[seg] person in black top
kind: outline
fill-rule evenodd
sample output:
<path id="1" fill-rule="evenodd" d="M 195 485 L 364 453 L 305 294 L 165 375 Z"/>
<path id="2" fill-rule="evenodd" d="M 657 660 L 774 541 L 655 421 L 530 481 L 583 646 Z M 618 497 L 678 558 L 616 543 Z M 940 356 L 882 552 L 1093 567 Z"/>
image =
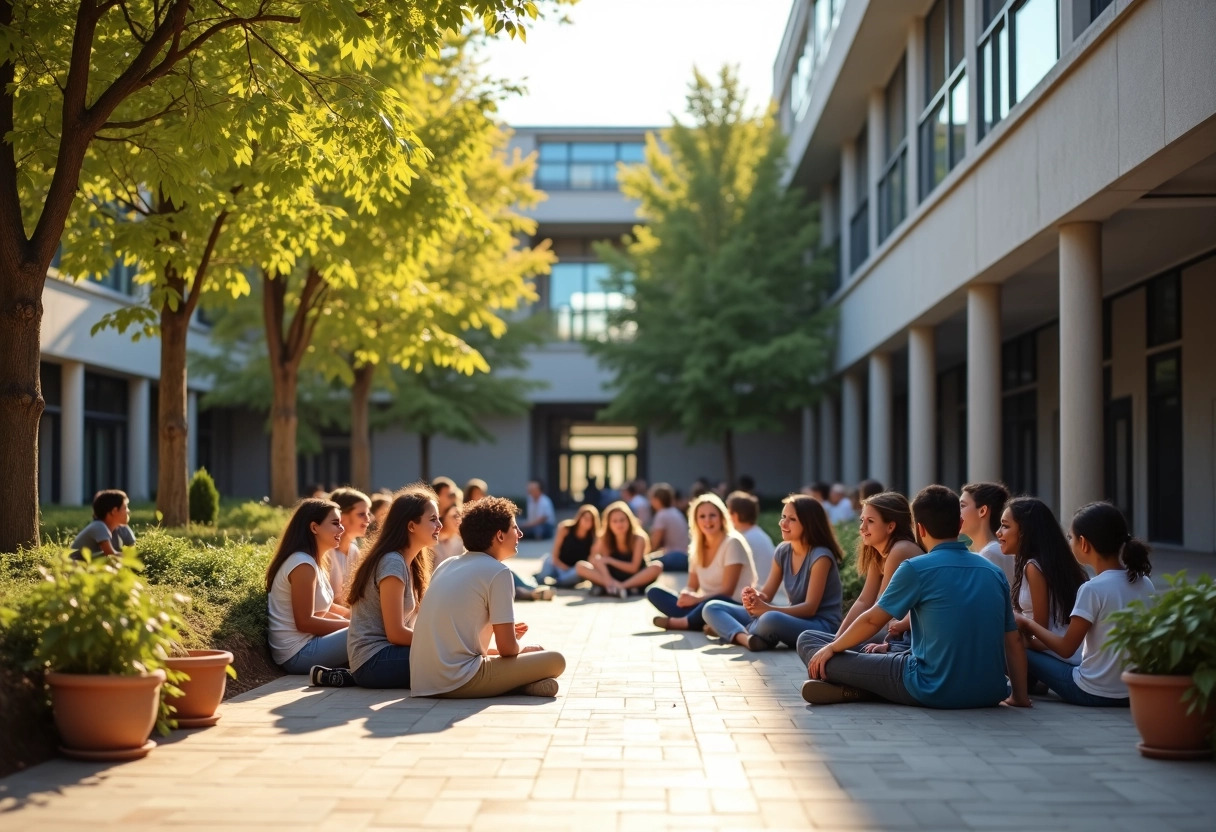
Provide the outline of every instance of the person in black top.
<path id="1" fill-rule="evenodd" d="M 541 569 L 535 576 L 537 581 L 545 585 L 567 588 L 573 587 L 582 580 L 575 569 L 575 564 L 590 557 L 591 548 L 599 531 L 599 511 L 594 505 L 582 505 L 572 519 L 561 522 L 557 528 L 551 557 L 545 561 Z"/>

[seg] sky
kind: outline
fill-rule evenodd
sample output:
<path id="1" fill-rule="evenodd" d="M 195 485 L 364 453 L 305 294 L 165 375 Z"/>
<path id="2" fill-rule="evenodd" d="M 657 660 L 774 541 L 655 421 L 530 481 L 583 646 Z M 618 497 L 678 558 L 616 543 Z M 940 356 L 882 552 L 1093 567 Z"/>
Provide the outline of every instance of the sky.
<path id="1" fill-rule="evenodd" d="M 747 89 L 749 106 L 764 108 L 772 95 L 772 69 L 793 0 L 582 0 L 572 7 L 562 7 L 571 24 L 557 23 L 557 16 L 532 24 L 526 45 L 502 35 L 484 50 L 487 73 L 526 85 L 528 94 L 503 102 L 499 113 L 507 124 L 518 126 L 664 126 L 683 113 L 685 96 L 694 65 L 704 73 L 715 77 L 724 63 L 737 65 L 742 86 Z"/>

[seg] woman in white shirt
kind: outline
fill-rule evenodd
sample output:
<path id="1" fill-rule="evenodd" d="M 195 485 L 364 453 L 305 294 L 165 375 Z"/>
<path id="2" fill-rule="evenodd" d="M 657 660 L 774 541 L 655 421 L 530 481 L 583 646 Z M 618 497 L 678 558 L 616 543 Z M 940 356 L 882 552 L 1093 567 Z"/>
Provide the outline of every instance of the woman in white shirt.
<path id="1" fill-rule="evenodd" d="M 269 621 L 268 638 L 273 660 L 288 674 L 306 674 L 314 666 L 343 666 L 347 664 L 346 629 L 349 623 L 349 610 L 335 603 L 326 568 L 327 553 L 336 546 L 343 532 L 338 505 L 328 500 L 310 498 L 300 501 L 286 528 L 266 572 Z"/>
<path id="2" fill-rule="evenodd" d="M 348 584 L 359 562 L 359 550 L 355 541 L 365 535 L 372 519 L 371 500 L 365 493 L 353 488 L 346 487 L 337 489 L 330 494 L 329 499 L 338 505 L 343 532 L 336 546 L 328 554 L 328 575 L 334 594 L 334 600 L 341 605 L 348 605 Z"/>
<path id="3" fill-rule="evenodd" d="M 1074 557 L 1051 509 L 1041 501 L 1032 497 L 1018 497 L 1008 502 L 1001 515 L 998 536 L 1003 557 L 1014 562 L 1014 577 L 1011 588 L 1011 598 L 1014 611 L 1061 636 L 1067 632 L 1079 587 L 1089 579 Z M 1027 640 L 1026 649 L 1051 652 L 1038 640 Z M 1057 656 L 1074 665 L 1081 663 L 1081 653 L 1079 648 L 1072 656 Z"/>
<path id="4" fill-rule="evenodd" d="M 441 528 L 436 495 L 429 486 L 419 484 L 408 487 L 395 496 L 380 533 L 356 571 L 350 584 L 351 620 L 347 636 L 347 649 L 354 681 L 361 687 L 382 688 L 410 688 L 410 654 L 416 618 L 431 576 L 431 549 L 437 544 Z"/>
<path id="5" fill-rule="evenodd" d="M 756 575 L 751 552 L 745 539 L 734 529 L 725 506 L 716 494 L 708 493 L 697 498 L 690 504 L 689 549 L 688 585 L 677 595 L 656 585 L 647 590 L 647 599 L 664 614 L 653 618 L 655 626 L 670 630 L 702 630 L 704 626 L 703 612 L 705 605 L 712 601 L 723 601 L 742 606 L 742 592 L 756 581 Z"/>
<path id="6" fill-rule="evenodd" d="M 1030 680 L 1041 681 L 1067 703 L 1088 706 L 1128 707 L 1128 690 L 1121 678 L 1125 657 L 1106 645 L 1112 628 L 1111 614 L 1136 601 L 1148 602 L 1155 589 L 1148 576 L 1151 571 L 1148 546 L 1131 535 L 1121 512 L 1110 503 L 1091 503 L 1078 510 L 1073 517 L 1070 535 L 1072 553 L 1080 564 L 1093 568 L 1096 576 L 1079 587 L 1067 631 L 1060 636 L 1025 616 L 1015 617 L 1022 633 L 1042 642 L 1055 656 L 1043 651 L 1031 650 L 1026 653 Z M 1056 656 L 1071 656 L 1079 647 L 1083 648 L 1081 664 L 1075 667 Z"/>

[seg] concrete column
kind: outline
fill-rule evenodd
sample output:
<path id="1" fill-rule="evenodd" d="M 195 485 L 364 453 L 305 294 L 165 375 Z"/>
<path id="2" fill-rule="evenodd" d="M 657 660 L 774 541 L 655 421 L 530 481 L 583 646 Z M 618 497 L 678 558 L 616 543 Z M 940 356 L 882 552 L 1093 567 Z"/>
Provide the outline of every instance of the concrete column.
<path id="1" fill-rule="evenodd" d="M 128 381 L 128 457 L 127 464 L 128 472 L 127 493 L 131 500 L 146 500 L 149 495 L 149 464 L 150 382 L 143 378 L 135 378 Z"/>
<path id="2" fill-rule="evenodd" d="M 837 235 L 840 224 L 840 217 L 838 200 L 832 183 L 822 185 L 820 192 L 819 204 L 820 208 L 820 232 L 819 249 L 826 249 L 833 243 Z"/>
<path id="3" fill-rule="evenodd" d="M 819 433 L 819 454 L 815 474 L 816 478 L 824 480 L 835 481 L 838 476 L 839 461 L 837 425 L 835 396 L 829 395 L 820 400 L 818 425 Z"/>
<path id="4" fill-rule="evenodd" d="M 879 235 L 879 209 L 878 186 L 885 160 L 884 138 L 885 134 L 885 104 L 884 89 L 878 88 L 870 91 L 868 106 L 868 123 L 867 128 L 868 154 L 868 200 L 870 208 L 868 218 L 870 248 L 871 254 L 878 247 Z"/>
<path id="5" fill-rule="evenodd" d="M 842 144 L 840 190 L 838 201 L 840 212 L 840 245 L 842 269 L 842 283 L 847 283 L 852 271 L 850 262 L 851 242 L 851 220 L 856 207 L 855 194 L 856 189 L 855 178 L 856 155 L 854 143 L 851 139 Z"/>
<path id="6" fill-rule="evenodd" d="M 841 439 L 841 460 L 840 471 L 842 481 L 854 486 L 862 478 L 861 465 L 861 456 L 862 382 L 855 371 L 849 371 L 842 378 Z"/>
<path id="7" fill-rule="evenodd" d="M 1060 517 L 1065 524 L 1079 506 L 1103 498 L 1102 272 L 1101 223 L 1079 222 L 1060 226 L 1059 232 L 1060 444 Z"/>
<path id="8" fill-rule="evenodd" d="M 969 481 L 999 481 L 1001 477 L 1001 334 L 1000 287 L 994 284 L 980 284 L 969 287 L 967 293 L 967 475 Z"/>
<path id="9" fill-rule="evenodd" d="M 198 395 L 196 391 L 188 391 L 187 414 L 188 474 L 192 476 L 194 472 L 198 470 Z"/>
<path id="10" fill-rule="evenodd" d="M 912 216 L 919 202 L 919 118 L 924 106 L 923 97 L 923 45 L 924 27 L 923 18 L 913 18 L 908 25 L 905 62 L 907 145 L 906 168 L 906 216 Z"/>
<path id="11" fill-rule="evenodd" d="M 890 353 L 876 352 L 869 357 L 869 376 L 868 443 L 869 447 L 867 476 L 879 480 L 886 488 L 892 485 L 892 417 L 893 403 L 892 380 L 892 363 Z"/>
<path id="12" fill-rule="evenodd" d="M 85 369 L 83 364 L 78 362 L 64 362 L 61 366 L 61 447 L 60 498 L 63 505 L 80 505 L 85 502 L 84 487 L 84 420 L 85 398 Z"/>
<path id="13" fill-rule="evenodd" d="M 936 380 L 934 329 L 930 326 L 913 326 L 909 331 L 908 450 L 908 487 L 910 494 L 937 481 Z"/>
<path id="14" fill-rule="evenodd" d="M 815 479 L 816 455 L 815 448 L 816 440 L 816 410 L 810 406 L 802 408 L 801 420 L 802 455 L 801 482 L 804 486 Z"/>

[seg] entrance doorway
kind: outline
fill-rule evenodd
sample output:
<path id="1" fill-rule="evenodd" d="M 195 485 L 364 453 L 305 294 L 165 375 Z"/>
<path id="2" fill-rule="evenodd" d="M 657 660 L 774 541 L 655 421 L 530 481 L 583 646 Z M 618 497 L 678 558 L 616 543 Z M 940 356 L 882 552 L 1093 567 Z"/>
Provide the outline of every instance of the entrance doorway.
<path id="1" fill-rule="evenodd" d="M 596 407 L 574 406 L 539 415 L 547 422 L 545 428 L 547 436 L 545 468 L 550 486 L 550 495 L 559 506 L 578 505 L 584 498 L 588 486 L 593 480 L 600 490 L 617 489 L 644 473 L 644 438 L 635 426 L 595 422 Z"/>

